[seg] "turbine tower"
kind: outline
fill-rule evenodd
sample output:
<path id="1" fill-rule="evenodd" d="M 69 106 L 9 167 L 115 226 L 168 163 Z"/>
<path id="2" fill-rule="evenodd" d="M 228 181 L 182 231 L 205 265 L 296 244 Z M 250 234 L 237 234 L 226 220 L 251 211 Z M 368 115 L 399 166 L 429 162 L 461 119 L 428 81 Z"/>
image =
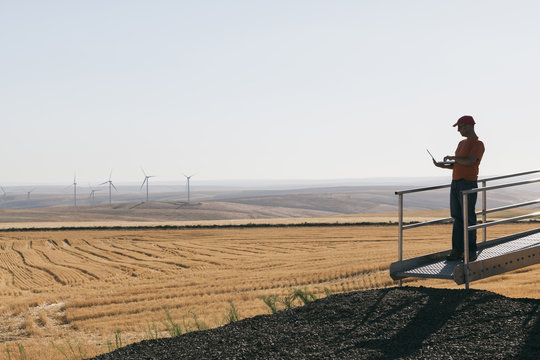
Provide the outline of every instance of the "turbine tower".
<path id="1" fill-rule="evenodd" d="M 37 189 L 35 188 L 29 191 L 27 191 L 27 200 L 31 199 L 30 198 L 30 194 Z"/>
<path id="2" fill-rule="evenodd" d="M 145 178 L 141 186 L 141 190 L 144 186 L 146 182 L 146 202 L 148 202 L 149 196 L 149 181 L 148 179 L 155 176 L 150 175 L 150 176 L 145 173 L 144 169 L 141 168 L 142 171 L 145 177 Z"/>
<path id="3" fill-rule="evenodd" d="M 111 170 L 109 178 L 109 180 L 102 183 L 99 185 L 109 184 L 109 202 L 110 206 L 112 203 L 112 188 L 113 188 L 117 191 L 118 191 L 117 189 L 112 182 L 111 178 L 112 176 L 112 170 Z"/>
<path id="4" fill-rule="evenodd" d="M 187 199 L 188 205 L 190 202 L 190 181 L 191 177 L 192 177 L 196 174 L 193 174 L 189 176 L 188 176 L 184 174 L 185 178 L 186 176 L 187 182 Z"/>
<path id="5" fill-rule="evenodd" d="M 74 206 L 77 207 L 77 202 L 76 193 L 77 195 L 76 188 L 77 188 L 76 175 L 74 175 L 74 177 L 73 184 L 72 184 L 74 188 Z"/>

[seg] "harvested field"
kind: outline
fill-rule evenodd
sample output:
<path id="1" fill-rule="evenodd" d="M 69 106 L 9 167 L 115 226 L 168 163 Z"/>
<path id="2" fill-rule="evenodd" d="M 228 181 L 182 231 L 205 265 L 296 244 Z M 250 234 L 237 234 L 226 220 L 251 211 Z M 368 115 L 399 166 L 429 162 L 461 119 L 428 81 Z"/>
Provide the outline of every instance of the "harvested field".
<path id="1" fill-rule="evenodd" d="M 330 226 L 162 230 L 38 231 L 0 232 L 0 340 L 3 349 L 10 349 L 12 358 L 21 344 L 28 359 L 55 359 L 63 357 L 58 349 L 79 348 L 87 357 L 107 352 L 120 336 L 123 345 L 158 336 L 168 337 L 166 308 L 172 318 L 182 325 L 183 330 L 217 326 L 224 323 L 229 308 L 233 303 L 241 319 L 271 312 L 260 297 L 265 296 L 287 297 L 295 289 L 305 289 L 319 297 L 324 297 L 327 291 L 338 293 L 395 286 L 388 274 L 388 265 L 397 258 L 396 225 L 377 226 Z M 526 297 L 540 299 L 540 265 L 473 283 L 472 288 L 493 291 L 509 297 Z M 405 258 L 447 249 L 451 230 L 448 224 L 407 231 L 405 239 Z M 536 227 L 529 224 L 510 224 L 487 230 L 489 238 Z M 457 288 L 452 282 L 431 281 L 407 281 L 411 285 Z M 0 359 L 8 357 L 7 351 L 0 350 Z"/>

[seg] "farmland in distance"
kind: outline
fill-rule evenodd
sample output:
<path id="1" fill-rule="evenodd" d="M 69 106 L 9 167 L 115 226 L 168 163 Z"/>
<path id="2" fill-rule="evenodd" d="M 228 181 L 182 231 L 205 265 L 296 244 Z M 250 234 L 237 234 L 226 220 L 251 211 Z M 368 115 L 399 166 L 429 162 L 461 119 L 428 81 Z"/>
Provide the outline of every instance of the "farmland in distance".
<path id="1" fill-rule="evenodd" d="M 392 286 L 396 285 L 389 276 L 388 267 L 397 257 L 397 227 L 393 225 L 351 226 L 238 227 L 167 230 L 146 229 L 136 230 L 16 231 L 0 232 L 0 359 L 8 358 L 7 349 L 11 349 L 11 357 L 22 344 L 29 359 L 53 359 L 64 358 L 58 349 L 68 350 L 70 346 L 88 356 L 108 351 L 108 346 L 120 337 L 123 345 L 153 336 L 168 336 L 166 309 L 174 320 L 191 330 L 201 326 L 215 327 L 223 324 L 227 310 L 233 303 L 241 318 L 270 313 L 260 296 L 286 297 L 295 289 L 306 289 L 320 297 L 329 291 L 334 293 Z M 472 288 L 493 291 L 509 297 L 540 298 L 540 264 L 473 283 Z M 449 224 L 409 230 L 405 239 L 405 258 L 448 249 L 451 230 Z M 489 238 L 534 228 L 530 224 L 510 224 L 488 229 Z M 458 288 L 453 282 L 430 280 L 411 280 L 406 285 Z"/>

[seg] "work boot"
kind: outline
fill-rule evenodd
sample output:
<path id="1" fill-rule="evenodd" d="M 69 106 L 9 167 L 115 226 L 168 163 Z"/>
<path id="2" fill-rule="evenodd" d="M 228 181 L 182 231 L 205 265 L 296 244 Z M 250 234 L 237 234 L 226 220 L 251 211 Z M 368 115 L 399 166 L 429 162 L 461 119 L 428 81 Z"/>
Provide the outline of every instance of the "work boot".
<path id="1" fill-rule="evenodd" d="M 459 260 L 463 258 L 463 253 L 461 253 L 457 251 L 452 250 L 451 252 L 446 258 L 447 261 L 455 261 Z"/>

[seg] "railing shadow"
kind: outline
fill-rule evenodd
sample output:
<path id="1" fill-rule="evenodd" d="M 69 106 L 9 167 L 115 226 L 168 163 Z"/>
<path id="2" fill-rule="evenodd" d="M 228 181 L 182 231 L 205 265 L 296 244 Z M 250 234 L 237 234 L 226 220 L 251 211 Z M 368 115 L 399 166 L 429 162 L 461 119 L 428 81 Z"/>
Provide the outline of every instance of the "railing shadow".
<path id="1" fill-rule="evenodd" d="M 530 330 L 528 330 L 529 335 L 525 341 L 523 346 L 517 358 L 520 359 L 532 359 L 531 354 L 536 354 L 535 360 L 536 359 L 540 358 L 540 305 L 536 304 L 531 312 L 530 316 L 527 317 L 523 323 L 524 328 L 530 327 Z"/>
<path id="2" fill-rule="evenodd" d="M 374 309 L 383 307 L 385 311 L 372 317 L 366 317 L 363 323 L 358 324 L 356 328 L 369 326 L 369 322 L 378 323 L 378 329 L 373 329 L 373 338 L 369 340 L 358 341 L 351 345 L 340 350 L 337 355 L 341 353 L 348 353 L 355 349 L 371 349 L 378 354 L 375 358 L 394 358 L 397 349 L 401 357 L 407 357 L 419 351 L 423 347 L 423 343 L 446 324 L 448 320 L 454 316 L 463 299 L 454 297 L 446 298 L 438 298 L 423 294 L 418 297 L 399 302 L 389 308 L 381 303 L 382 297 L 370 307 Z M 387 328 L 380 328 L 380 324 L 388 324 Z M 396 321 L 398 317 L 402 317 L 400 321 Z M 356 329 L 352 329 L 353 334 Z"/>

